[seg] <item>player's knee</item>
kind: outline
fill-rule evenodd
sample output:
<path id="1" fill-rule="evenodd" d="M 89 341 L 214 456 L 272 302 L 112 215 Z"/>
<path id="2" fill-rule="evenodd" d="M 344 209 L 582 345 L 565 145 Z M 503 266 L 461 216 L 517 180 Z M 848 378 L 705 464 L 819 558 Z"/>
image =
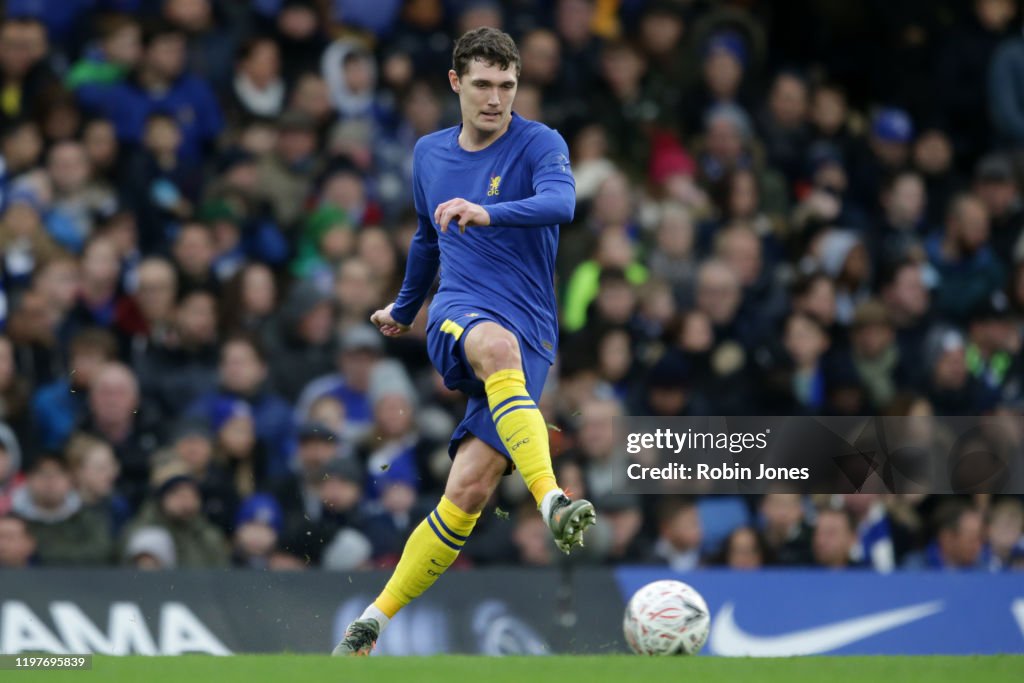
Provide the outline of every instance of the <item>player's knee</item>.
<path id="1" fill-rule="evenodd" d="M 463 481 L 457 486 L 445 493 L 453 503 L 460 509 L 469 514 L 474 514 L 483 510 L 493 491 L 493 487 L 490 482 L 482 479 Z"/>
<path id="2" fill-rule="evenodd" d="M 504 369 L 521 368 L 521 357 L 518 343 L 515 337 L 510 333 L 504 331 L 488 338 L 483 345 L 484 366 L 488 373 Z"/>

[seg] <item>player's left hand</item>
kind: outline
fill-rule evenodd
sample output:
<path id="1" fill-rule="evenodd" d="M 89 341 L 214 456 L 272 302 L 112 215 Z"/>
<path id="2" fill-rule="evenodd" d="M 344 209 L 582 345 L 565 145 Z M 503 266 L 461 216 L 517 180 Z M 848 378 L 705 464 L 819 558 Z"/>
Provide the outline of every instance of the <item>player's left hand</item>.
<path id="1" fill-rule="evenodd" d="M 447 232 L 449 224 L 455 220 L 458 224 L 460 233 L 464 233 L 467 226 L 490 226 L 490 217 L 487 211 L 481 206 L 460 198 L 455 198 L 438 205 L 435 210 L 434 219 L 439 226 L 442 232 Z"/>

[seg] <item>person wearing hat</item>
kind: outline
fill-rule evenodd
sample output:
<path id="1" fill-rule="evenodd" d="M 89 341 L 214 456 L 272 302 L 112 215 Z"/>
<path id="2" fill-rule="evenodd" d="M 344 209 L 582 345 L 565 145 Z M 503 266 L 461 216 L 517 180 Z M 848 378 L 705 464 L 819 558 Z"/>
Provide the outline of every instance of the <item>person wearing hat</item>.
<path id="1" fill-rule="evenodd" d="M 319 497 L 324 510 L 319 523 L 315 525 L 311 535 L 307 534 L 306 540 L 314 539 L 319 547 L 312 551 L 322 562 L 325 568 L 335 568 L 346 562 L 339 556 L 341 550 L 338 546 L 349 547 L 356 552 L 356 556 L 349 559 L 349 566 L 361 565 L 372 553 L 376 558 L 378 539 L 369 526 L 364 507 L 366 470 L 357 460 L 350 458 L 335 458 L 324 468 L 319 486 Z M 407 535 L 404 531 L 399 538 L 399 544 Z M 369 538 L 374 538 L 374 543 L 370 543 Z"/>
<path id="2" fill-rule="evenodd" d="M 417 397 L 413 385 L 404 368 L 397 363 L 385 362 L 377 365 L 372 373 L 369 394 L 374 413 L 374 425 L 357 450 L 358 459 L 368 464 L 367 497 L 371 500 L 378 500 L 391 515 L 407 516 L 417 493 L 431 491 L 440 494 L 445 484 L 431 476 L 428 463 L 441 444 L 421 434 L 416 422 L 417 410 Z M 397 486 L 404 487 L 410 495 L 402 496 L 391 490 Z"/>
<path id="3" fill-rule="evenodd" d="M 1012 264 L 1012 260 L 1024 245 L 1020 238 L 1024 224 L 1024 200 L 1022 200 L 1020 184 L 1014 164 L 1009 154 L 1001 152 L 994 152 L 982 158 L 975 167 L 972 191 L 989 211 L 991 242 L 994 250 L 1008 269 Z"/>
<path id="4" fill-rule="evenodd" d="M 252 495 L 243 502 L 239 509 L 235 519 L 233 541 L 232 564 L 239 567 L 256 568 L 267 568 L 270 558 L 277 548 L 283 529 L 283 514 L 277 501 L 270 494 L 260 493 Z"/>
<path id="5" fill-rule="evenodd" d="M 749 112 L 754 109 L 745 82 L 750 64 L 750 47 L 747 38 L 742 32 L 728 28 L 723 28 L 708 35 L 700 47 L 701 62 L 700 67 L 700 81 L 692 95 L 684 100 L 682 113 L 684 131 L 701 131 L 709 111 L 720 105 L 734 105 Z"/>
<path id="6" fill-rule="evenodd" d="M 177 555 L 173 538 L 165 528 L 158 526 L 143 526 L 134 530 L 128 537 L 123 554 L 124 562 L 133 568 L 146 571 L 175 569 L 177 565 Z"/>
<path id="7" fill-rule="evenodd" d="M 346 463 L 343 467 L 358 467 L 352 460 L 339 457 L 340 438 L 328 426 L 314 422 L 304 422 L 296 430 L 297 445 L 290 472 L 271 480 L 267 490 L 281 506 L 283 521 L 283 529 L 280 546 L 286 551 L 300 557 L 312 552 L 315 556 L 323 547 L 310 549 L 306 532 L 319 524 L 324 514 L 324 506 L 321 497 L 321 490 L 327 467 L 339 459 Z M 361 470 L 349 475 L 357 480 L 361 490 L 362 482 Z"/>
<path id="8" fill-rule="evenodd" d="M 195 417 L 186 417 L 179 420 L 171 429 L 169 443 L 171 451 L 176 459 L 199 484 L 202 497 L 204 514 L 223 531 L 230 532 L 234 520 L 233 516 L 239 504 L 239 495 L 233 474 L 223 455 L 215 450 L 214 434 L 208 420 Z"/>
<path id="9" fill-rule="evenodd" d="M 996 405 L 998 395 L 970 374 L 967 367 L 965 338 L 958 329 L 947 326 L 938 326 L 931 331 L 926 340 L 923 356 L 924 365 L 929 371 L 925 386 L 928 397 L 932 403 L 934 415 L 965 415 L 978 414 L 989 410 Z"/>
<path id="10" fill-rule="evenodd" d="M 333 396 L 343 404 L 345 411 L 347 432 L 344 436 L 347 441 L 358 440 L 371 429 L 373 422 L 373 410 L 369 395 L 371 377 L 376 366 L 383 362 L 395 362 L 381 360 L 384 346 L 382 337 L 372 326 L 361 324 L 346 329 L 339 337 L 335 355 L 336 371 L 313 380 L 306 385 L 298 399 L 296 413 L 299 419 L 305 419 L 313 402 L 322 396 Z"/>
<path id="11" fill-rule="evenodd" d="M 238 334 L 227 339 L 222 346 L 218 374 L 219 388 L 201 395 L 186 411 L 184 415 L 214 421 L 222 406 L 231 406 L 240 401 L 246 403 L 251 414 L 256 438 L 267 454 L 265 474 L 269 479 L 288 472 L 293 445 L 293 425 L 291 405 L 270 388 L 268 380 L 269 371 L 266 354 L 257 340 L 249 336 Z"/>
<path id="12" fill-rule="evenodd" d="M 124 532 L 125 548 L 130 547 L 131 539 L 141 529 L 148 527 L 157 527 L 166 531 L 173 540 L 177 568 L 219 568 L 229 566 L 229 555 L 226 537 L 202 512 L 202 502 L 199 484 L 180 464 L 172 463 L 154 472 L 153 497 L 144 505 Z"/>
<path id="13" fill-rule="evenodd" d="M 853 146 L 849 166 L 852 198 L 862 206 L 867 207 L 874 206 L 885 179 L 908 164 L 915 131 L 913 120 L 906 111 L 897 107 L 884 107 L 874 111 L 865 139 Z"/>
<path id="14" fill-rule="evenodd" d="M 1003 292 L 997 291 L 977 306 L 971 313 L 967 329 L 967 343 L 965 349 L 965 361 L 968 373 L 990 389 L 1003 395 L 1008 391 L 1010 399 L 1019 399 L 1022 391 L 1021 363 L 1018 359 L 1021 343 L 1017 322 L 1011 312 L 1008 299 Z"/>
<path id="15" fill-rule="evenodd" d="M 332 274 L 339 263 L 352 254 L 355 246 L 355 230 L 345 211 L 331 204 L 324 203 L 305 217 L 303 232 L 299 239 L 296 255 L 290 266 L 293 274 L 301 278 L 318 279 Z"/>

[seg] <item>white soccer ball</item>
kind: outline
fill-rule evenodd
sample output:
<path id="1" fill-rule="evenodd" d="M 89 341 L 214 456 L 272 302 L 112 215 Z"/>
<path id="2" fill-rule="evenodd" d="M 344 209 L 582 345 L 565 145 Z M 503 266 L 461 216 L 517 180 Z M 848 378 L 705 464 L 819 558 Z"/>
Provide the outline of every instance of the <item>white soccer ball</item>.
<path id="1" fill-rule="evenodd" d="M 694 588 L 682 582 L 671 580 L 661 580 L 645 585 L 634 594 L 626 607 L 623 624 L 625 638 L 633 652 L 643 655 L 693 655 L 699 652 L 707 639 L 710 628 L 710 614 L 705 600 Z"/>

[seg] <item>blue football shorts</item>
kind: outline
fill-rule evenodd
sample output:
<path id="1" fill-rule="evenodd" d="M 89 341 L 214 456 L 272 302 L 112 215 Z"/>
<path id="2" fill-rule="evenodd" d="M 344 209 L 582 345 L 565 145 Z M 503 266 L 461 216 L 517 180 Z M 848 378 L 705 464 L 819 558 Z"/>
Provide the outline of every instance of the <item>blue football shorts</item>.
<path id="1" fill-rule="evenodd" d="M 467 334 L 473 326 L 485 321 L 495 322 L 517 336 L 528 394 L 538 405 L 551 364 L 548 359 L 526 344 L 516 332 L 486 313 L 469 309 L 462 311 L 457 309 L 448 311 L 448 316 L 429 321 L 427 333 L 428 352 L 432 363 L 441 375 L 447 388 L 460 391 L 467 395 L 468 403 L 465 416 L 453 432 L 449 446 L 449 455 L 454 459 L 460 442 L 468 435 L 476 436 L 509 459 L 511 465 L 511 458 L 494 425 L 484 387 L 484 382 L 480 380 L 466 358 L 464 344 Z"/>

